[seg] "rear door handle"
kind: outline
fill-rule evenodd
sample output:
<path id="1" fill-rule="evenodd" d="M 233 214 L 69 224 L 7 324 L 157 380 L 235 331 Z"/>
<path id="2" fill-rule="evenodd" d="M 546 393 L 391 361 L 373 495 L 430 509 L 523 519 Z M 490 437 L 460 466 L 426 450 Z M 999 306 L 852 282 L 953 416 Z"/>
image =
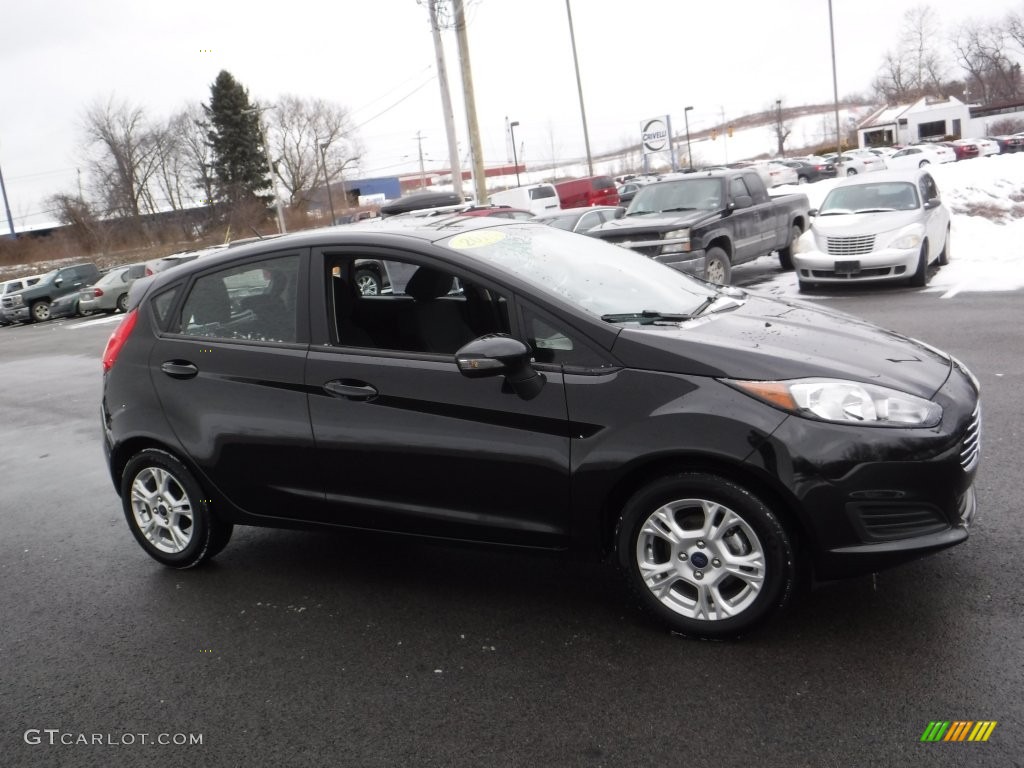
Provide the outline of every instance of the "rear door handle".
<path id="1" fill-rule="evenodd" d="M 162 371 L 169 376 L 176 379 L 189 379 L 195 377 L 199 372 L 197 366 L 187 361 L 179 360 L 165 361 L 161 367 Z"/>
<path id="2" fill-rule="evenodd" d="M 377 396 L 378 392 L 374 387 L 363 382 L 351 380 L 335 380 L 327 382 L 323 385 L 323 389 L 334 396 L 342 397 L 353 400 L 369 400 Z"/>

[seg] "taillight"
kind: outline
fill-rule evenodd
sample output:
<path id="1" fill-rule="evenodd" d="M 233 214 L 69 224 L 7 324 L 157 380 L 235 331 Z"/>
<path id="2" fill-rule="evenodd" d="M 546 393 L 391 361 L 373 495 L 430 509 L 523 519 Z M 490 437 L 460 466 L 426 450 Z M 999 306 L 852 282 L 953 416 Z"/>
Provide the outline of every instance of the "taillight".
<path id="1" fill-rule="evenodd" d="M 98 288 L 94 288 L 93 291 L 93 295 L 97 298 L 103 296 L 103 290 Z"/>
<path id="2" fill-rule="evenodd" d="M 106 345 L 102 360 L 103 369 L 104 373 L 108 372 L 113 366 L 123 346 L 127 340 L 133 329 L 137 319 L 137 308 L 131 310 L 124 318 L 115 330 L 111 335 Z"/>

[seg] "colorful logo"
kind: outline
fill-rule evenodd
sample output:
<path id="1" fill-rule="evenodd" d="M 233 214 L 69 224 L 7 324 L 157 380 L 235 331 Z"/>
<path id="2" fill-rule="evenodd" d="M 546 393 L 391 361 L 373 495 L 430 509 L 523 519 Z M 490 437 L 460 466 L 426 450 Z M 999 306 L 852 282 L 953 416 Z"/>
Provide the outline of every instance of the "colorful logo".
<path id="1" fill-rule="evenodd" d="M 928 724 L 919 741 L 926 742 L 933 742 L 944 741 L 957 742 L 970 741 L 974 742 L 988 741 L 998 721 L 933 721 Z"/>

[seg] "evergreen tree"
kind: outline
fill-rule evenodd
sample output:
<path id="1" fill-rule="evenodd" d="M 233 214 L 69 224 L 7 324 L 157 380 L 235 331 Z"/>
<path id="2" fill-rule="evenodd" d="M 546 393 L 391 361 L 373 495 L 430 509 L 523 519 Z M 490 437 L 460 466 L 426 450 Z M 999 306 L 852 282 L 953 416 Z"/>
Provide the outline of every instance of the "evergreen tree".
<path id="1" fill-rule="evenodd" d="M 257 201 L 267 206 L 272 199 L 272 194 L 267 194 L 271 186 L 260 131 L 258 108 L 249 101 L 248 91 L 226 70 L 222 70 L 212 85 L 209 105 L 202 105 L 209 123 L 208 138 L 213 157 L 212 162 L 213 175 L 216 181 L 217 201 L 229 204 L 233 209 L 243 204 Z"/>

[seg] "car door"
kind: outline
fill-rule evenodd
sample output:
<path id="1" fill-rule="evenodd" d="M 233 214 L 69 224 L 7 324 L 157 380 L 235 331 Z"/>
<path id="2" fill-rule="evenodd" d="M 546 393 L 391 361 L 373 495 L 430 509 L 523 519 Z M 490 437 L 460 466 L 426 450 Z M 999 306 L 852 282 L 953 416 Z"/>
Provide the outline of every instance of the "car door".
<path id="1" fill-rule="evenodd" d="M 432 263 L 421 255 L 381 248 L 338 247 L 314 251 L 311 295 L 313 339 L 306 376 L 312 424 L 327 501 L 322 520 L 342 525 L 462 539 L 556 547 L 564 546 L 568 533 L 569 436 L 562 374 L 551 371 L 539 396 L 527 401 L 513 393 L 500 378 L 470 379 L 460 374 L 453 356 L 458 346 L 485 333 L 512 333 L 512 293 L 464 271 L 434 268 L 439 279 L 423 281 Z M 414 271 L 404 290 L 364 297 L 350 287 L 353 262 L 367 257 L 382 260 L 397 271 Z"/>
<path id="2" fill-rule="evenodd" d="M 151 376 L 168 422 L 186 454 L 230 501 L 250 513 L 274 517 L 301 517 L 322 503 L 323 487 L 315 466 L 315 454 L 306 394 L 303 387 L 308 338 L 306 307 L 298 298 L 307 294 L 308 251 L 292 250 L 209 268 L 195 276 L 183 289 L 183 297 L 153 347 L 150 357 Z"/>
<path id="3" fill-rule="evenodd" d="M 926 229 L 928 240 L 931 245 L 929 255 L 929 260 L 934 260 L 945 247 L 949 223 L 949 214 L 945 206 L 941 204 L 929 210 L 925 209 L 926 221 Z M 933 199 L 941 199 L 937 185 L 930 173 L 923 173 L 919 181 L 919 189 L 923 202 Z"/>

